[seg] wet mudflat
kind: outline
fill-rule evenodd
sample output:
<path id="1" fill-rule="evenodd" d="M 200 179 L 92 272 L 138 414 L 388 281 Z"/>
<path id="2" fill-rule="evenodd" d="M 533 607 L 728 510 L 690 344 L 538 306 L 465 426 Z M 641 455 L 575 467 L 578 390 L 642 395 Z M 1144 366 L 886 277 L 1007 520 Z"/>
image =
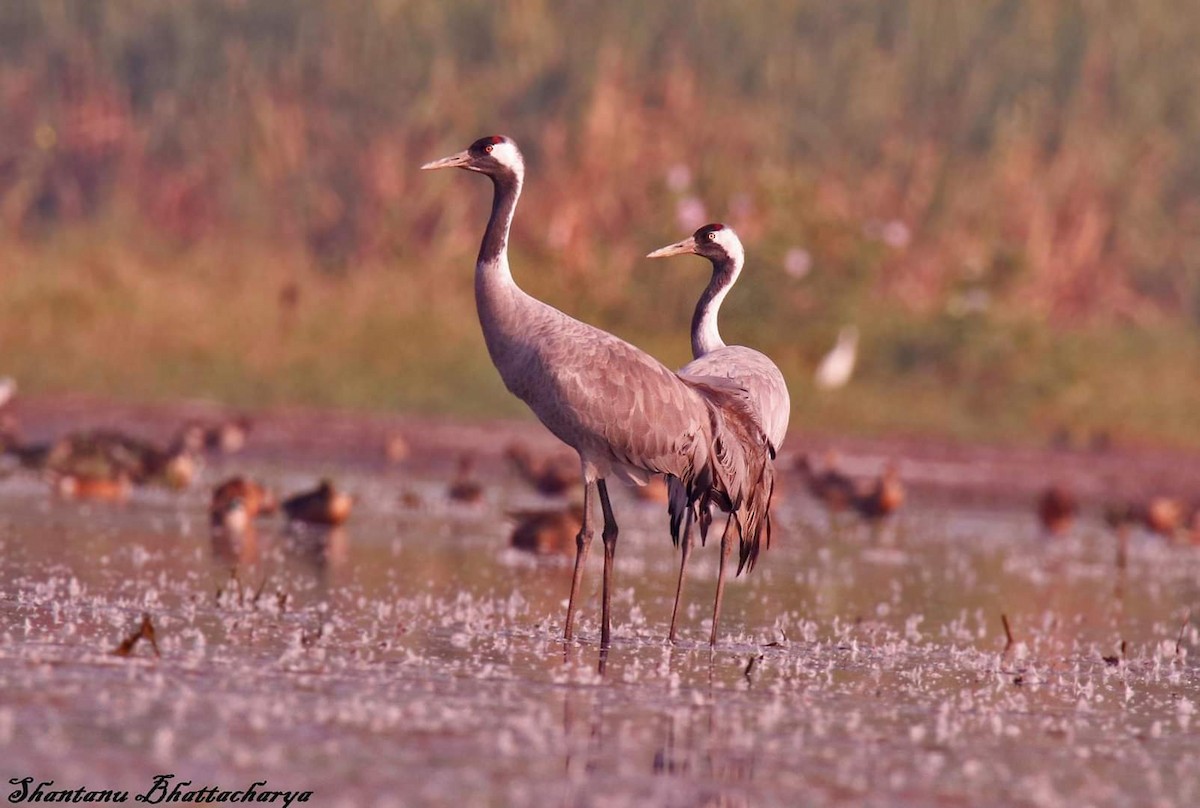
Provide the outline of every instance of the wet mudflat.
<path id="1" fill-rule="evenodd" d="M 55 501 L 40 481 L 17 473 L 0 484 L 0 775 L 55 781 L 55 788 L 148 790 L 156 773 L 231 790 L 265 779 L 273 790 L 314 791 L 310 805 L 929 805 L 1192 805 L 1200 801 L 1200 635 L 1186 616 L 1200 601 L 1200 552 L 1133 533 L 1124 570 L 1116 566 L 1117 540 L 1104 526 L 1083 521 L 1066 540 L 1044 540 L 1027 510 L 966 510 L 917 503 L 879 534 L 854 523 L 834 524 L 792 484 L 780 500 L 776 542 L 755 571 L 728 585 L 721 646 L 706 647 L 717 547 L 694 552 L 682 644 L 665 644 L 677 558 L 666 535 L 663 508 L 620 495 L 615 644 L 599 670 L 599 540 L 589 564 L 579 643 L 560 641 L 570 561 L 538 560 L 507 548 L 507 508 L 544 503 L 509 478 L 490 481 L 480 505 L 449 503 L 444 470 L 388 471 L 349 468 L 336 475 L 360 500 L 347 527 L 291 533 L 269 519 L 241 540 L 214 539 L 207 525 L 205 485 L 183 495 L 141 490 L 124 506 Z M 331 468 L 263 462 L 240 465 L 283 490 L 303 488 Z M 151 616 L 160 657 L 143 640 L 126 657 L 112 654 L 145 615 Z M 1000 615 L 1008 615 L 1014 643 L 1007 641 Z"/>

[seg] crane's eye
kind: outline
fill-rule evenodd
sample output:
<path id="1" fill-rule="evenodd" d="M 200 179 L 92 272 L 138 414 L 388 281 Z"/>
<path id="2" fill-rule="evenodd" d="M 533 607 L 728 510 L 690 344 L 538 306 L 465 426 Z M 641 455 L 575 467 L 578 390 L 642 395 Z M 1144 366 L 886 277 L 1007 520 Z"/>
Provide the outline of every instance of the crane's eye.
<path id="1" fill-rule="evenodd" d="M 486 153 L 490 154 L 493 150 L 493 145 L 488 144 L 490 145 L 486 145 L 484 149 Z"/>
<path id="2" fill-rule="evenodd" d="M 713 232 L 709 232 L 707 237 L 711 241 L 715 241 L 716 239 L 716 233 L 715 231 Z"/>

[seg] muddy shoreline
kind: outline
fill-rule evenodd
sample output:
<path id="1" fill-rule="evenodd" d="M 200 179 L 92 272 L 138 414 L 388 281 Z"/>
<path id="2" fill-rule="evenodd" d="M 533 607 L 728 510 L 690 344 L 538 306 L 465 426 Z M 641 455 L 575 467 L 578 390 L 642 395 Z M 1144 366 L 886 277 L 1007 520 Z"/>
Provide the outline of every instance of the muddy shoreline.
<path id="1" fill-rule="evenodd" d="M 369 469 L 389 465 L 385 447 L 390 436 L 401 435 L 411 451 L 400 467 L 423 473 L 449 470 L 463 451 L 475 451 L 484 470 L 502 465 L 505 445 L 520 440 L 538 452 L 564 451 L 562 446 L 539 424 L 531 420 L 477 419 L 295 408 L 239 410 L 204 401 L 132 403 L 81 395 L 23 396 L 10 404 L 5 411 L 15 417 L 25 440 L 46 440 L 73 429 L 116 428 L 165 443 L 188 420 L 214 421 L 237 416 L 249 417 L 253 425 L 244 453 L 245 458 L 278 462 L 327 462 Z M 904 437 L 853 437 L 805 432 L 795 423 L 779 465 L 788 471 L 802 452 L 819 456 L 836 451 L 839 467 L 851 475 L 872 476 L 889 460 L 897 461 L 912 498 L 932 504 L 1015 506 L 1028 502 L 1052 482 L 1069 486 L 1085 504 L 1092 505 L 1162 495 L 1200 503 L 1200 453 L 1156 447 L 1113 446 L 1103 449 L 1038 448 L 958 443 L 943 439 Z"/>

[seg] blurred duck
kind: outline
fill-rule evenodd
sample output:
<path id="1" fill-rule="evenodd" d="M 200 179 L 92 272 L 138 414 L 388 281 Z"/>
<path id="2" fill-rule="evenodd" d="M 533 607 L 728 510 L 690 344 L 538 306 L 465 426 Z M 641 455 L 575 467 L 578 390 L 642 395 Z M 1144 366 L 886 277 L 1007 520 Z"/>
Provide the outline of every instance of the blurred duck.
<path id="1" fill-rule="evenodd" d="M 1069 532 L 1075 521 L 1079 508 L 1077 499 L 1072 491 L 1062 484 L 1053 484 L 1045 489 L 1037 500 L 1036 508 L 1039 521 L 1048 536 L 1062 536 Z"/>
<path id="2" fill-rule="evenodd" d="M 570 556 L 575 552 L 577 538 L 583 524 L 583 510 L 580 504 L 571 504 L 564 508 L 537 510 L 512 511 L 509 515 L 517 521 L 510 537 L 510 544 L 513 548 L 539 555 L 557 555 Z"/>
<path id="3" fill-rule="evenodd" d="M 513 465 L 521 477 L 531 486 L 540 493 L 549 496 L 559 496 L 580 485 L 581 475 L 580 468 L 577 460 L 565 455 L 554 455 L 535 459 L 531 450 L 525 444 L 517 442 L 509 445 L 505 451 L 505 456 Z"/>
<path id="4" fill-rule="evenodd" d="M 830 451 L 825 454 L 821 470 L 814 467 L 808 454 L 801 455 L 796 461 L 794 467 L 802 478 L 811 495 L 823 504 L 831 511 L 837 512 L 846 510 L 852 505 L 857 493 L 854 481 L 837 468 L 837 453 Z"/>
<path id="5" fill-rule="evenodd" d="M 1195 545 L 1200 545 L 1200 502 L 1194 505 L 1191 517 L 1188 521 L 1186 528 L 1187 532 L 1186 536 L 1189 543 Z"/>
<path id="6" fill-rule="evenodd" d="M 398 501 L 403 507 L 411 509 L 419 508 L 424 505 L 424 498 L 417 491 L 410 489 L 405 489 L 399 493 Z"/>
<path id="7" fill-rule="evenodd" d="M 824 505 L 832 514 L 852 510 L 865 520 L 874 522 L 890 516 L 902 507 L 906 494 L 895 463 L 889 462 L 879 476 L 871 482 L 859 482 L 837 469 L 837 455 L 833 451 L 826 453 L 821 470 L 814 467 L 809 455 L 802 455 L 796 460 L 794 468 L 800 474 L 812 496 Z"/>
<path id="8" fill-rule="evenodd" d="M 242 495 L 232 494 L 218 499 L 214 494 L 214 499 L 210 506 L 210 524 L 214 529 L 237 533 L 242 533 L 252 526 L 254 517 L 251 513 L 246 500 Z"/>
<path id="9" fill-rule="evenodd" d="M 232 454 L 239 452 L 244 448 L 248 434 L 252 426 L 252 421 L 244 416 L 217 421 L 190 421 L 182 427 L 175 440 L 175 444 L 184 446 L 193 453 L 204 451 L 215 453 Z"/>
<path id="10" fill-rule="evenodd" d="M 1180 500 L 1168 497 L 1155 496 L 1143 502 L 1133 502 L 1118 506 L 1108 508 L 1105 513 L 1105 521 L 1113 528 L 1123 532 L 1131 526 L 1139 525 L 1151 532 L 1169 539 L 1174 539 L 1184 521 L 1184 505 Z"/>
<path id="11" fill-rule="evenodd" d="M 865 489 L 856 488 L 851 503 L 854 510 L 863 518 L 869 521 L 878 521 L 895 513 L 904 503 L 905 491 L 895 464 L 890 462 L 879 477 Z"/>
<path id="12" fill-rule="evenodd" d="M 196 476 L 198 465 L 195 455 L 182 445 L 176 442 L 163 449 L 144 441 L 114 433 L 119 439 L 110 450 L 113 457 L 118 457 L 117 451 L 126 451 L 128 470 L 135 483 L 161 485 L 174 490 L 182 490 L 190 487 Z"/>
<path id="13" fill-rule="evenodd" d="M 248 418 L 239 417 L 221 423 L 206 436 L 206 448 L 211 451 L 219 451 L 226 454 L 240 452 L 245 446 L 252 423 Z"/>
<path id="14" fill-rule="evenodd" d="M 400 463 L 407 459 L 410 453 L 410 448 L 406 439 L 400 433 L 391 433 L 385 438 L 384 447 L 384 452 L 386 460 L 391 464 L 395 465 Z"/>
<path id="15" fill-rule="evenodd" d="M 476 459 L 473 453 L 468 452 L 463 454 L 459 459 L 456 475 L 447 489 L 447 496 L 452 500 L 464 503 L 477 503 L 483 499 L 483 485 L 475 478 Z"/>
<path id="16" fill-rule="evenodd" d="M 16 419 L 7 415 L 0 415 L 0 455 L 12 457 L 24 468 L 39 470 L 45 467 L 48 458 L 54 445 L 51 441 L 33 444 L 22 441 Z"/>
<path id="17" fill-rule="evenodd" d="M 54 473 L 111 478 L 123 473 L 134 484 L 160 484 L 175 489 L 183 489 L 191 484 L 197 469 L 195 459 L 183 444 L 176 442 L 167 448 L 162 449 L 146 441 L 115 430 L 95 430 L 71 433 L 49 444 L 18 447 L 14 452 L 25 466 L 46 469 Z"/>
<path id="18" fill-rule="evenodd" d="M 174 449 L 168 451 L 146 466 L 147 472 L 144 481 L 148 483 L 159 484 L 174 490 L 183 490 L 190 487 L 196 476 L 198 465 L 194 456 L 185 450 Z"/>
<path id="19" fill-rule="evenodd" d="M 1142 521 L 1145 526 L 1151 531 L 1168 538 L 1173 538 L 1183 523 L 1184 511 L 1183 503 L 1179 500 L 1165 497 L 1153 497 L 1146 503 Z"/>
<path id="20" fill-rule="evenodd" d="M 239 475 L 226 480 L 214 488 L 210 508 L 211 524 L 215 527 L 224 527 L 234 530 L 242 530 L 256 518 L 274 513 L 279 508 L 274 495 L 264 487 Z"/>
<path id="21" fill-rule="evenodd" d="M 64 499 L 125 503 L 129 498 L 132 488 L 130 478 L 123 472 L 119 472 L 113 477 L 95 475 L 68 473 L 58 474 L 51 478 L 55 494 Z"/>
<path id="22" fill-rule="evenodd" d="M 818 389 L 829 390 L 839 388 L 847 384 L 853 373 L 856 361 L 859 337 L 858 328 L 852 324 L 841 328 L 834 348 L 823 358 L 815 373 L 814 380 Z"/>
<path id="23" fill-rule="evenodd" d="M 330 480 L 324 478 L 314 490 L 299 493 L 283 501 L 281 507 L 287 519 L 291 522 L 328 526 L 338 526 L 346 522 L 354 505 L 352 495 L 337 491 Z"/>

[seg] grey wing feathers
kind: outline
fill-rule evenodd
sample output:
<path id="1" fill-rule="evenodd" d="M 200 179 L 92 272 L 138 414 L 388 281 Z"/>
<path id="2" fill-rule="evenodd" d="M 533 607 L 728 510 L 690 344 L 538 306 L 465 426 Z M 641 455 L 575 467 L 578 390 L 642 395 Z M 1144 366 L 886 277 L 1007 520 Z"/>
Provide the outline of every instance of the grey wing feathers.
<path id="1" fill-rule="evenodd" d="M 540 336 L 527 375 L 538 383 L 520 386 L 518 393 L 553 432 L 605 472 L 611 471 L 642 482 L 649 473 L 663 473 L 690 480 L 706 463 L 709 424 L 706 407 L 698 393 L 658 361 L 619 338 L 555 312 L 555 323 Z"/>
<path id="2" fill-rule="evenodd" d="M 790 412 L 790 399 L 785 380 L 776 365 L 761 352 L 742 346 L 727 346 L 708 353 L 684 366 L 679 372 L 684 378 L 720 376 L 730 379 L 746 390 L 752 403 L 756 419 L 777 452 L 781 447 L 788 427 Z"/>
<path id="3" fill-rule="evenodd" d="M 740 547 L 738 572 L 752 569 L 761 550 L 769 546 L 771 537 L 770 507 L 774 488 L 773 447 L 757 421 L 753 407 L 745 389 L 725 378 L 684 378 L 704 399 L 710 419 L 711 449 L 708 455 L 711 485 L 698 491 L 695 486 L 673 486 L 670 491 L 669 505 L 673 540 L 678 544 L 680 530 L 689 514 L 697 514 L 703 541 L 711 520 L 711 506 L 715 505 L 733 515 L 738 530 Z"/>
<path id="4" fill-rule="evenodd" d="M 489 341 L 489 350 L 508 388 L 523 399 L 552 432 L 579 452 L 586 469 L 590 464 L 601 478 L 612 472 L 634 479 L 656 472 L 675 478 L 670 500 L 672 534 L 676 542 L 689 514 L 699 518 L 702 538 L 710 525 L 712 503 L 730 511 L 737 521 L 741 543 L 739 570 L 752 566 L 761 546 L 770 543 L 770 522 L 768 512 L 773 484 L 772 443 L 754 409 L 756 392 L 732 377 L 729 368 L 697 369 L 694 379 L 682 378 L 645 353 L 617 337 L 583 323 L 528 297 L 522 324 L 510 338 Z M 743 352 L 760 357 L 778 374 L 767 358 L 749 349 L 737 349 L 739 361 Z M 758 369 L 760 362 L 752 356 L 748 360 Z"/>

